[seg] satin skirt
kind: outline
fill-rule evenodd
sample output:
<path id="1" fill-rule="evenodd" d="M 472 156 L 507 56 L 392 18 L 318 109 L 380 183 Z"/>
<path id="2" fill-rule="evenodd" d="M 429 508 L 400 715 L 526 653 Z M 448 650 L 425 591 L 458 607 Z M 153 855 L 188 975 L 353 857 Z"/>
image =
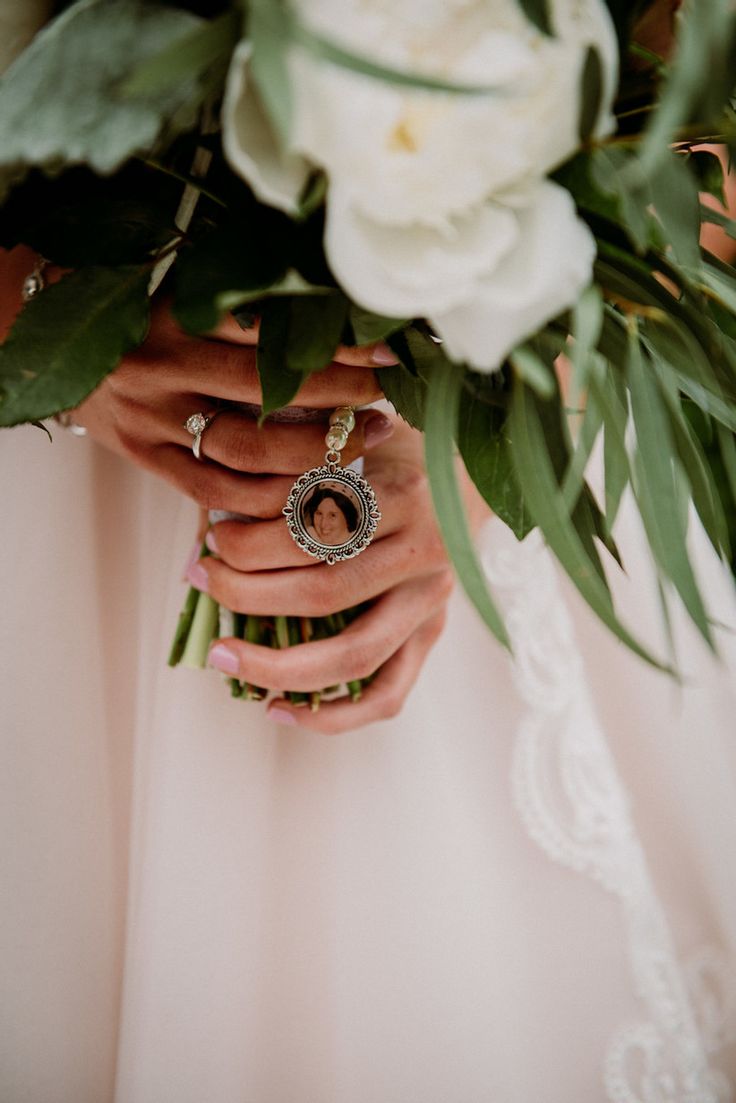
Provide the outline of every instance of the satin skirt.
<path id="1" fill-rule="evenodd" d="M 0 914 L 0 1099 L 5 1103 L 546 1103 L 716 1103 L 731 1098 L 736 1075 L 733 1002 L 736 989 L 736 647 L 733 587 L 695 530 L 695 557 L 719 631 L 720 661 L 716 663 L 678 614 L 673 620 L 682 685 L 632 656 L 594 621 L 534 534 L 520 545 L 494 520 L 481 535 L 480 551 L 513 638 L 513 658 L 492 640 L 460 592 L 453 597 L 449 621 L 400 717 L 334 739 L 271 725 L 259 705 L 231 699 L 217 673 L 167 668 L 167 651 L 185 589 L 181 577 L 196 528 L 196 508 L 168 488 L 86 441 L 26 428 L 0 434 L 3 599 L 0 626 L 2 757 L 0 815 L 3 904 Z M 623 617 L 662 655 L 658 599 L 641 537 L 625 508 L 618 534 L 629 574 L 615 582 Z"/>

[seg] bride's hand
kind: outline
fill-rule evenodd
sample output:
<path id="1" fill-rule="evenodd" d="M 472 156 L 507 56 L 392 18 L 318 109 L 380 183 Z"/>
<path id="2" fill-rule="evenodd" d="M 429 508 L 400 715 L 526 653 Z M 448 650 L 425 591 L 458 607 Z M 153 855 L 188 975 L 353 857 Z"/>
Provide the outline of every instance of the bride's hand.
<path id="1" fill-rule="evenodd" d="M 259 428 L 254 417 L 227 407 L 233 403 L 260 405 L 260 389 L 256 367 L 257 328 L 244 332 L 231 318 L 208 338 L 195 338 L 182 333 L 163 303 L 155 305 L 150 335 L 140 349 L 130 355 L 72 415 L 97 441 L 166 479 L 205 509 L 222 509 L 262 518 L 279 516 L 295 475 L 313 466 L 324 452 L 325 422 L 285 425 L 269 422 Z M 360 350 L 338 349 L 334 363 L 312 376 L 296 395 L 295 404 L 328 411 L 340 404 L 366 405 L 382 396 L 373 374 L 364 367 L 378 365 L 375 346 Z M 379 411 L 361 410 L 344 456 L 347 463 L 378 443 L 391 431 L 391 424 Z M 200 462 L 192 455 L 192 438 L 184 424 L 195 411 L 210 414 L 221 405 L 225 406 L 202 436 L 201 453 L 206 462 Z"/>
<path id="2" fill-rule="evenodd" d="M 273 720 L 329 734 L 340 733 L 398 713 L 444 623 L 453 578 L 436 524 L 421 456 L 421 435 L 400 422 L 390 440 L 366 456 L 365 473 L 376 493 L 383 516 L 373 543 L 359 556 L 332 566 L 315 562 L 294 545 L 283 519 L 245 524 L 233 521 L 218 522 L 210 531 L 207 542 L 216 555 L 202 559 L 189 570 L 190 582 L 232 610 L 254 614 L 323 616 L 372 599 L 373 605 L 336 638 L 299 644 L 281 651 L 230 638 L 217 642 L 210 653 L 211 664 L 230 675 L 253 684 L 307 692 L 329 685 L 365 677 L 380 669 L 358 703 L 345 698 L 323 703 L 316 713 L 282 699 L 271 700 L 268 713 Z M 469 489 L 467 495 L 472 525 L 477 526 L 487 511 L 477 495 Z"/>

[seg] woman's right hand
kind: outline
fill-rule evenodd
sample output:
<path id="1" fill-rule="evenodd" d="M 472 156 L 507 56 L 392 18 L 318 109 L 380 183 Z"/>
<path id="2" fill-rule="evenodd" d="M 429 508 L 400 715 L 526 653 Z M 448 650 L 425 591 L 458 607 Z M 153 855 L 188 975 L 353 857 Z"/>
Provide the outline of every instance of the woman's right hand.
<path id="1" fill-rule="evenodd" d="M 260 429 L 255 416 L 232 408 L 232 404 L 260 405 L 261 394 L 256 365 L 255 330 L 243 334 L 231 319 L 212 336 L 204 338 L 188 336 L 177 325 L 164 302 L 154 305 L 151 333 L 143 345 L 125 360 L 72 415 L 97 441 L 170 482 L 205 509 L 220 509 L 264 519 L 279 516 L 295 476 L 321 462 L 328 411 L 341 404 L 364 405 L 383 397 L 372 372 L 364 369 L 370 364 L 371 350 L 337 350 L 336 357 L 343 357 L 311 377 L 298 392 L 293 404 L 325 411 L 323 420 L 304 423 L 265 423 Z M 347 463 L 391 434 L 392 422 L 378 411 L 364 410 L 356 414 L 356 427 L 342 456 Z M 200 461 L 192 453 L 193 438 L 184 426 L 188 416 L 199 411 L 208 414 L 224 406 L 202 436 Z"/>

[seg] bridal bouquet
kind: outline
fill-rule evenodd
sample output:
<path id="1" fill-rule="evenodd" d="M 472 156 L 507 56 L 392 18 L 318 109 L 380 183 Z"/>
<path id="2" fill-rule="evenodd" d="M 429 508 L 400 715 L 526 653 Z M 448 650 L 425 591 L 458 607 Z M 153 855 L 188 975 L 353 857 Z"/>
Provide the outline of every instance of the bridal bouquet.
<path id="1" fill-rule="evenodd" d="M 337 345 L 387 341 L 401 363 L 378 372 L 379 384 L 400 414 L 425 434 L 427 467 L 440 526 L 460 579 L 492 632 L 507 645 L 507 633 L 475 557 L 455 476 L 455 450 L 490 507 L 522 539 L 536 526 L 592 609 L 621 640 L 650 662 L 660 663 L 617 618 L 601 555 L 619 556 L 612 533 L 622 495 L 630 486 L 660 575 L 664 609 L 675 594 L 711 647 L 712 631 L 686 547 L 691 503 L 718 555 L 732 560 L 736 529 L 736 272 L 699 245 L 702 223 L 715 223 L 736 238 L 736 225 L 715 201 L 723 200 L 723 161 L 707 146 L 736 151 L 735 77 L 736 17 L 731 0 L 702 0 L 682 8 L 673 56 L 663 59 L 639 34 L 648 4 L 618 0 L 227 0 L 213 6 L 121 0 L 76 0 L 43 30 L 0 81 L 0 245 L 24 242 L 71 273 L 28 304 L 0 352 L 0 425 L 35 422 L 78 405 L 146 334 L 152 273 L 164 274 L 180 326 L 192 334 L 211 331 L 226 311 L 255 310 L 261 317 L 258 357 L 264 417 L 289 405 L 306 377 L 329 362 Z M 189 598 L 174 658 L 203 635 L 206 644 L 217 631 L 216 612 Z M 603 436 L 605 498 L 596 499 L 584 477 L 591 451 Z M 286 621 L 269 628 L 279 646 L 305 637 L 314 627 Z M 232 630 L 262 640 L 261 620 L 240 617 Z M 565 356 L 571 382 L 563 396 L 554 365 Z M 192 201 L 181 219 L 182 187 Z"/>

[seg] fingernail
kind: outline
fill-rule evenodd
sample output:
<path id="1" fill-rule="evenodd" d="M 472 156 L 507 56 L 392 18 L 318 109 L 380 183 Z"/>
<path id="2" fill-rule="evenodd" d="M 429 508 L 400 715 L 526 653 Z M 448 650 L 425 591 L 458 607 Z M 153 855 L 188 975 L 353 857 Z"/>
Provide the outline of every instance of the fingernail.
<path id="1" fill-rule="evenodd" d="M 364 445 L 366 449 L 374 447 L 378 444 L 387 439 L 394 431 L 394 424 L 389 418 L 382 414 L 376 413 L 367 419 L 364 426 Z"/>
<path id="2" fill-rule="evenodd" d="M 205 593 L 209 592 L 209 580 L 207 572 L 199 561 L 193 564 L 187 572 L 187 578 L 193 587 Z"/>
<path id="3" fill-rule="evenodd" d="M 274 706 L 267 708 L 266 717 L 274 723 L 285 726 L 295 726 L 297 723 L 296 717 L 288 710 Z"/>
<path id="4" fill-rule="evenodd" d="M 211 648 L 208 658 L 208 664 L 213 667 L 224 673 L 232 676 L 237 674 L 239 669 L 238 659 L 234 652 L 223 643 L 217 643 Z"/>
<path id="5" fill-rule="evenodd" d="M 383 366 L 388 366 L 397 364 L 398 360 L 396 356 L 389 346 L 383 342 L 379 342 L 374 347 L 371 354 L 371 359 L 373 363 Z"/>
<path id="6" fill-rule="evenodd" d="M 199 559 L 201 547 L 201 540 L 196 540 L 192 547 L 190 552 L 187 558 L 181 580 L 186 581 L 189 576 L 189 572 L 194 563 Z"/>
<path id="7" fill-rule="evenodd" d="M 209 529 L 205 536 L 205 543 L 208 549 L 215 554 L 219 554 L 219 549 L 217 545 L 215 534 L 213 529 Z"/>

